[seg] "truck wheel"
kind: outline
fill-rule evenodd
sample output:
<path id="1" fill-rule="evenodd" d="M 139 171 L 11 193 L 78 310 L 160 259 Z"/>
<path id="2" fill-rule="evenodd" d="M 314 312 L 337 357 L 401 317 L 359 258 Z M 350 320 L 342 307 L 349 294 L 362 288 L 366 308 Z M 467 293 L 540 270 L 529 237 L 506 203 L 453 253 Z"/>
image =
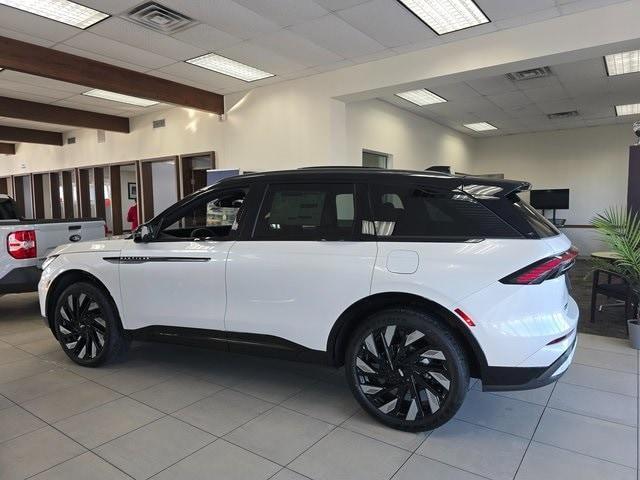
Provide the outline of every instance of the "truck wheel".
<path id="1" fill-rule="evenodd" d="M 369 414 L 386 425 L 400 430 L 413 431 L 429 430 L 440 426 L 453 417 L 463 402 L 469 385 L 469 368 L 464 350 L 450 329 L 435 317 L 419 311 L 401 308 L 394 308 L 378 312 L 366 319 L 355 331 L 348 345 L 345 361 L 347 380 L 356 399 Z"/>
<path id="2" fill-rule="evenodd" d="M 90 283 L 78 282 L 69 286 L 61 293 L 56 302 L 53 323 L 54 332 L 65 353 L 77 364 L 89 367 L 95 367 L 107 361 L 118 358 L 126 351 L 128 343 L 124 336 L 119 320 L 117 312 L 111 300 L 101 289 Z"/>

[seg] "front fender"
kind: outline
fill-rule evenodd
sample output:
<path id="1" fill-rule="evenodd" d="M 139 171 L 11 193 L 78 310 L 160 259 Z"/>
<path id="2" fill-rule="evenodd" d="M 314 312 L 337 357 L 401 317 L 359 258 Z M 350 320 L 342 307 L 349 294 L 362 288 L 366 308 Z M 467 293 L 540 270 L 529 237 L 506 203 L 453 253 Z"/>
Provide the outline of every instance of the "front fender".
<path id="1" fill-rule="evenodd" d="M 46 318 L 49 295 L 54 291 L 57 284 L 65 275 L 75 272 L 91 277 L 105 288 L 111 296 L 115 304 L 121 319 L 122 303 L 119 276 L 119 264 L 109 262 L 103 259 L 103 255 L 97 255 L 93 252 L 86 252 L 60 255 L 44 269 L 38 286 L 39 300 L 41 315 Z M 114 252 L 105 253 L 105 255 L 113 256 Z"/>

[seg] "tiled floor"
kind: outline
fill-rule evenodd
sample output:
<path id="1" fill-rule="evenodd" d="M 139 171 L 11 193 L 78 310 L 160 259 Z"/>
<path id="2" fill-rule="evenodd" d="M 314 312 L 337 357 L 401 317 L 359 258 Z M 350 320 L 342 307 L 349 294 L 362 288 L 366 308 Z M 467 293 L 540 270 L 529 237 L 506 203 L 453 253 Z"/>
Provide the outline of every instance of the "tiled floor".
<path id="1" fill-rule="evenodd" d="M 433 432 L 413 434 L 387 429 L 364 415 L 352 399 L 340 371 L 309 365 L 156 344 L 135 344 L 126 362 L 97 369 L 84 369 L 69 362 L 38 317 L 35 295 L 0 297 L 0 479 L 28 478 L 43 479 L 256 479 L 292 480 L 301 479 L 506 479 L 638 479 L 638 353 L 623 340 L 581 334 L 575 362 L 559 383 L 528 392 L 483 393 L 478 382 L 473 383 L 466 401 L 455 419 Z"/>

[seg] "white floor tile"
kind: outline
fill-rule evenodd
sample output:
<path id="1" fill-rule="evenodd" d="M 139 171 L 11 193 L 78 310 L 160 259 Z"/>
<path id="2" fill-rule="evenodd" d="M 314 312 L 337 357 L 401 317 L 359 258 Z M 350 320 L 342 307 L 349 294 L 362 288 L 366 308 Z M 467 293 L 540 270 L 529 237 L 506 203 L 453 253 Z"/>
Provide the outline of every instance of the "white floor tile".
<path id="1" fill-rule="evenodd" d="M 594 418 L 548 408 L 544 414 L 534 436 L 535 441 L 555 446 L 623 465 L 636 469 L 637 455 L 637 429 L 630 427 Z"/>

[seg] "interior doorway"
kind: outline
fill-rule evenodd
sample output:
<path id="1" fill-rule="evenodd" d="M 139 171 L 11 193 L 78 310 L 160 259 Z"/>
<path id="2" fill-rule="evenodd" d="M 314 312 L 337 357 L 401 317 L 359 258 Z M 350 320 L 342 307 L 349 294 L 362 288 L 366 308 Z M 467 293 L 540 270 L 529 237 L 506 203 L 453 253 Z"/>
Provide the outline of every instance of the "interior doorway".
<path id="1" fill-rule="evenodd" d="M 142 201 L 142 221 L 146 222 L 162 211 L 175 203 L 178 198 L 178 157 L 167 157 L 162 159 L 145 160 L 140 162 Z"/>
<path id="2" fill-rule="evenodd" d="M 207 176 L 206 171 L 215 168 L 215 152 L 207 152 L 205 153 L 183 155 L 180 157 L 181 167 L 181 198 L 183 198 L 207 185 Z"/>

